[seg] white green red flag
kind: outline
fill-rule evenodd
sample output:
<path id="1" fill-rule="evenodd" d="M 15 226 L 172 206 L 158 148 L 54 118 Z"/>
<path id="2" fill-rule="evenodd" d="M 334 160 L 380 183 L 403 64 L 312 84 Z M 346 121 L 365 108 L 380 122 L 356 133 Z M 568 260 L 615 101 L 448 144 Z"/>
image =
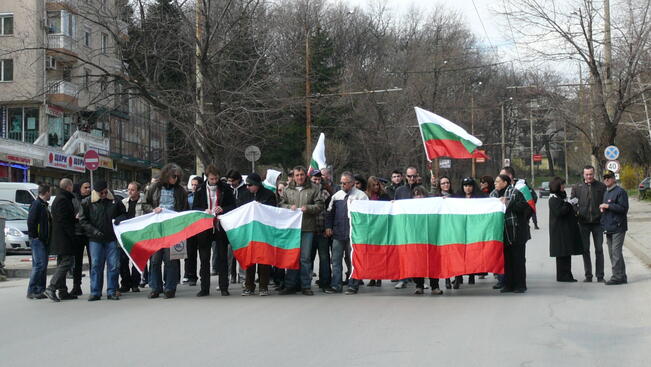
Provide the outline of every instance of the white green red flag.
<path id="1" fill-rule="evenodd" d="M 202 211 L 189 211 L 179 212 L 163 209 L 159 214 L 152 213 L 136 217 L 122 222 L 117 226 L 112 226 L 119 243 L 141 274 L 148 260 L 156 251 L 173 246 L 197 234 L 213 227 L 215 217 Z"/>
<path id="2" fill-rule="evenodd" d="M 348 203 L 351 225 L 351 235 L 353 271 L 351 276 L 356 279 L 402 279 L 414 277 L 447 278 L 460 275 L 489 272 L 500 274 L 504 274 L 503 245 L 504 217 L 505 206 L 496 198 L 475 199 L 425 198 L 421 199 L 398 200 L 391 202 L 358 200 Z"/>
<path id="3" fill-rule="evenodd" d="M 302 211 L 279 208 L 261 204 L 257 202 L 251 202 L 219 217 L 221 225 L 226 231 L 227 236 L 232 247 L 234 255 L 242 267 L 246 269 L 253 264 L 265 264 L 287 269 L 299 269 L 301 233 Z"/>
<path id="4" fill-rule="evenodd" d="M 270 169 L 267 170 L 267 171 L 265 180 L 262 183 L 264 187 L 272 191 L 272 192 L 276 192 L 276 185 L 278 177 L 281 175 L 281 172 L 276 170 Z"/>
<path id="5" fill-rule="evenodd" d="M 534 212 L 536 211 L 536 204 L 533 198 L 533 195 L 531 190 L 523 179 L 521 179 L 516 181 L 515 188 L 522 193 L 525 199 Z"/>
<path id="6" fill-rule="evenodd" d="M 427 157 L 429 161 L 439 157 L 445 157 L 461 159 L 466 158 L 468 159 L 473 158 L 473 153 L 477 147 L 483 145 L 480 140 L 466 132 L 463 128 L 444 118 L 429 111 L 416 107 L 415 109 Z"/>
<path id="7" fill-rule="evenodd" d="M 321 133 L 318 140 L 312 155 L 308 171 L 308 175 L 314 170 L 319 170 L 327 167 L 326 163 L 325 146 L 325 137 L 324 133 Z"/>

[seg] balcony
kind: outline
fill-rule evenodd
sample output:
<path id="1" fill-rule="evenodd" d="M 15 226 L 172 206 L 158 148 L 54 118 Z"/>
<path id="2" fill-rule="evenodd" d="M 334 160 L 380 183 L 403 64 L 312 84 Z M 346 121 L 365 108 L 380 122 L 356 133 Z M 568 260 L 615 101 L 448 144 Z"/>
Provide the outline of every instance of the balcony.
<path id="1" fill-rule="evenodd" d="M 118 19 L 117 22 L 117 34 L 122 38 L 125 40 L 128 40 L 128 23 Z"/>
<path id="2" fill-rule="evenodd" d="M 48 38 L 47 51 L 48 56 L 52 56 L 66 62 L 77 62 L 77 54 L 74 50 L 76 45 L 74 40 L 69 36 L 62 34 L 48 34 Z"/>
<path id="3" fill-rule="evenodd" d="M 56 80 L 54 81 L 49 81 L 48 84 L 47 98 L 50 103 L 62 107 L 66 109 L 75 110 L 79 109 L 78 104 L 79 87 L 75 84 L 67 81 Z"/>

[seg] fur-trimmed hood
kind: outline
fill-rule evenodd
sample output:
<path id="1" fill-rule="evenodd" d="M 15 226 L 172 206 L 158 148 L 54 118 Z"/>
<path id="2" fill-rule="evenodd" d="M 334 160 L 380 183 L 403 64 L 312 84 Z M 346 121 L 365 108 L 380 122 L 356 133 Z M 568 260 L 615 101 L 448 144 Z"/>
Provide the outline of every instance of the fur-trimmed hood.
<path id="1" fill-rule="evenodd" d="M 94 203 L 99 201 L 100 200 L 100 196 L 98 192 L 94 190 L 92 190 L 91 197 L 91 203 Z M 107 199 L 113 201 L 114 199 L 114 197 L 111 191 L 109 190 L 108 189 Z"/>

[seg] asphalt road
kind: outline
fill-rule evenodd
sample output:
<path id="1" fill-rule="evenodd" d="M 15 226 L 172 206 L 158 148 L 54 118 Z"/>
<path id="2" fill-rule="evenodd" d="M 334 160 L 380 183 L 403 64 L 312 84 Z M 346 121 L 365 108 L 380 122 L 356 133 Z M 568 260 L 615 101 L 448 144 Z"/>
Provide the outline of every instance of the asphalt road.
<path id="1" fill-rule="evenodd" d="M 447 291 L 441 296 L 415 296 L 413 287 L 396 291 L 388 281 L 382 288 L 362 288 L 356 296 L 339 295 L 239 297 L 240 285 L 234 285 L 231 297 L 220 297 L 214 290 L 211 297 L 195 299 L 196 287 L 180 286 L 175 300 L 148 300 L 145 293 L 127 294 L 119 301 L 86 302 L 86 294 L 79 300 L 54 303 L 48 300 L 31 301 L 25 298 L 27 279 L 0 283 L 0 366 L 7 366 L 194 366 L 201 365 L 242 366 L 623 366 L 648 366 L 651 354 L 651 271 L 625 249 L 629 285 L 608 286 L 598 283 L 555 283 L 555 262 L 548 257 L 547 204 L 543 198 L 539 204 L 541 229 L 528 244 L 528 291 L 525 295 L 501 294 L 491 289 L 494 279 L 479 280 L 475 286 L 464 284 L 460 290 Z M 573 263 L 575 278 L 583 279 L 582 259 L 575 256 Z M 606 259 L 608 277 L 610 261 Z"/>

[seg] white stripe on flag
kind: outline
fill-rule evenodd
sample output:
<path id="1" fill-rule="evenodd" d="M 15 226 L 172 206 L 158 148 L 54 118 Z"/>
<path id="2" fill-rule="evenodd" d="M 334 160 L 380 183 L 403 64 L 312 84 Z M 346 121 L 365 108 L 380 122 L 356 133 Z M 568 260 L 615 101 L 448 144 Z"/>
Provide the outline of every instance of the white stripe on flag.
<path id="1" fill-rule="evenodd" d="M 391 202 L 356 200 L 349 203 L 349 211 L 365 214 L 382 215 L 423 214 L 448 214 L 459 215 L 482 214 L 497 212 L 505 213 L 505 207 L 499 199 L 493 198 L 466 199 L 460 198 L 447 198 L 437 197 L 435 198 L 423 198 L 391 201 Z"/>
<path id="2" fill-rule="evenodd" d="M 255 220 L 263 224 L 280 229 L 290 229 L 288 228 L 300 229 L 302 220 L 302 211 L 298 210 L 294 211 L 287 209 L 274 207 L 266 205 L 254 201 L 218 217 L 223 228 L 227 231 L 247 224 Z"/>

